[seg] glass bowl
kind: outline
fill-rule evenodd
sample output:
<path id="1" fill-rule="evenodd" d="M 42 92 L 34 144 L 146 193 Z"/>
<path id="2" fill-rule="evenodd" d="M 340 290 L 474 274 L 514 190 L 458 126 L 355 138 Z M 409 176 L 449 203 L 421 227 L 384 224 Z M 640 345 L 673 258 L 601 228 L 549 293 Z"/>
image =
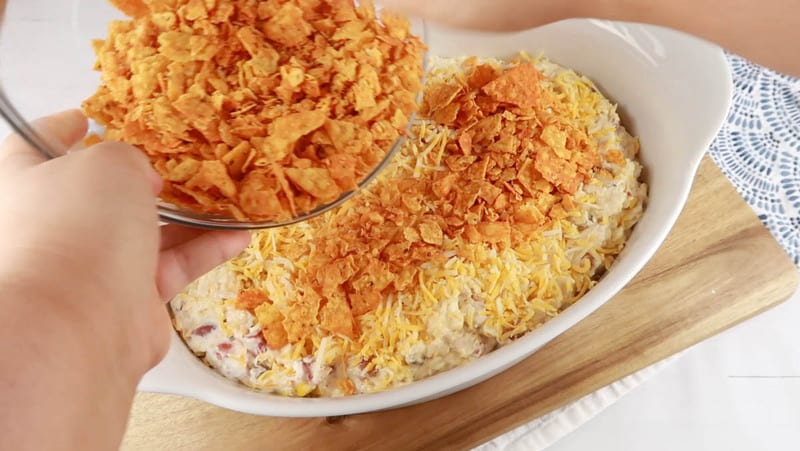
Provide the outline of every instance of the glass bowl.
<path id="1" fill-rule="evenodd" d="M 92 95 L 101 83 L 100 73 L 94 70 L 95 57 L 91 44 L 92 39 L 104 39 L 108 33 L 108 22 L 129 19 L 106 0 L 0 0 L 0 8 L 5 2 L 5 11 L 0 32 L 0 111 L 8 124 L 0 124 L 0 134 L 4 135 L 14 130 L 49 158 L 54 156 L 50 146 L 43 137 L 37 135 L 28 124 L 34 119 L 64 110 L 78 108 L 85 99 Z M 358 183 L 358 188 L 343 194 L 336 200 L 285 221 L 239 221 L 232 217 L 199 213 L 159 200 L 158 207 L 160 217 L 165 221 L 194 227 L 214 229 L 261 229 L 288 225 L 306 220 L 339 206 L 372 181 L 391 160 L 402 143 L 402 137 L 387 153 L 381 162 Z M 425 25 L 420 21 L 412 21 L 412 32 L 425 42 Z M 96 123 L 90 123 L 90 134 L 103 131 Z"/>

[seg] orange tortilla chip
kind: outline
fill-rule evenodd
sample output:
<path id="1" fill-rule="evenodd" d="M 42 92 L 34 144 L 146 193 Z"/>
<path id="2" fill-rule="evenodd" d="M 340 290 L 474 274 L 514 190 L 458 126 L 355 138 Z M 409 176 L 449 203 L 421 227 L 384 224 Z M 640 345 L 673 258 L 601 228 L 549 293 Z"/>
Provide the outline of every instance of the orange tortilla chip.
<path id="1" fill-rule="evenodd" d="M 280 56 L 273 46 L 259 33 L 252 27 L 242 27 L 237 31 L 236 35 L 239 41 L 244 48 L 250 55 L 252 59 L 259 62 L 253 66 L 257 69 L 261 75 L 267 75 L 275 72 L 278 68 L 278 63 Z"/>
<path id="2" fill-rule="evenodd" d="M 150 11 L 144 0 L 109 0 L 110 3 L 125 14 L 133 18 L 138 18 L 147 15 Z"/>
<path id="3" fill-rule="evenodd" d="M 541 79 L 541 75 L 531 63 L 523 63 L 506 71 L 500 76 L 483 87 L 482 91 L 499 102 L 515 105 L 525 109 L 531 109 L 538 104 L 538 100 L 541 94 L 541 89 L 539 85 Z"/>
<path id="4" fill-rule="evenodd" d="M 245 178 L 240 186 L 239 203 L 244 213 L 252 217 L 258 218 L 262 217 L 266 218 L 280 216 L 282 209 L 282 205 L 277 195 L 279 189 L 277 180 L 273 177 L 269 176 L 265 170 L 257 170 L 249 173 Z"/>
<path id="5" fill-rule="evenodd" d="M 489 115 L 493 114 L 497 111 L 500 106 L 500 102 L 493 98 L 486 95 L 479 95 L 475 97 L 475 103 L 478 109 L 485 115 Z"/>
<path id="6" fill-rule="evenodd" d="M 498 71 L 490 65 L 484 64 L 476 67 L 467 80 L 468 85 L 470 89 L 480 89 L 490 82 L 494 80 L 498 77 Z"/>
<path id="7" fill-rule="evenodd" d="M 269 19 L 264 25 L 264 31 L 267 37 L 272 40 L 288 47 L 295 47 L 300 46 L 306 42 L 314 28 L 304 19 L 303 12 L 299 7 L 289 2 L 283 4 L 276 14 Z"/>
<path id="8" fill-rule="evenodd" d="M 568 133 L 560 129 L 554 125 L 549 125 L 544 127 L 539 138 L 558 153 L 561 149 L 566 149 Z"/>
<path id="9" fill-rule="evenodd" d="M 424 242 L 430 244 L 440 246 L 443 244 L 443 240 L 444 236 L 441 227 L 435 222 L 431 221 L 427 221 L 420 224 L 419 227 L 420 236 Z"/>
<path id="10" fill-rule="evenodd" d="M 526 159 L 522 164 L 517 174 L 517 178 L 522 185 L 527 189 L 529 193 L 533 194 L 536 190 L 534 185 L 536 181 L 541 179 L 542 176 L 534 166 L 534 159 Z"/>
<path id="11" fill-rule="evenodd" d="M 206 191 L 212 188 L 217 188 L 226 198 L 234 198 L 237 194 L 237 188 L 227 171 L 226 165 L 219 161 L 203 161 L 198 172 L 190 179 L 186 182 L 186 186 L 190 188 L 200 188 Z"/>
<path id="12" fill-rule="evenodd" d="M 221 144 L 216 148 L 221 149 L 221 154 L 220 159 L 227 167 L 232 176 L 238 179 L 245 173 L 248 168 L 248 162 L 251 162 L 255 155 L 255 152 L 249 142 L 244 141 L 233 149 L 229 149 L 225 144 Z"/>
<path id="13" fill-rule="evenodd" d="M 288 341 L 292 343 L 302 342 L 314 332 L 318 322 L 317 317 L 319 309 L 320 299 L 318 295 L 312 291 L 306 291 L 301 297 L 289 305 L 285 313 L 283 324 L 287 333 Z"/>
<path id="14" fill-rule="evenodd" d="M 459 178 L 458 174 L 450 173 L 440 178 L 433 183 L 431 187 L 432 192 L 438 197 L 442 199 L 447 198 L 453 190 L 458 182 Z"/>
<path id="15" fill-rule="evenodd" d="M 326 165 L 331 176 L 338 186 L 344 191 L 349 191 L 357 188 L 356 169 L 358 162 L 356 158 L 352 155 L 346 154 L 335 154 L 328 158 Z"/>
<path id="16" fill-rule="evenodd" d="M 524 202 L 516 206 L 515 209 L 514 217 L 517 222 L 527 224 L 543 224 L 546 218 L 544 214 L 538 208 L 534 200 L 529 199 Z"/>
<path id="17" fill-rule="evenodd" d="M 278 308 L 271 303 L 267 302 L 261 304 L 254 309 L 254 313 L 259 324 L 262 328 L 262 334 L 269 348 L 274 349 L 280 349 L 289 343 L 288 335 L 286 330 L 283 325 L 284 317 Z"/>
<path id="18" fill-rule="evenodd" d="M 185 159 L 170 169 L 164 179 L 174 182 L 185 182 L 192 178 L 196 174 L 200 171 L 202 165 L 200 161 L 190 157 Z M 176 160 L 170 160 L 173 162 Z"/>
<path id="19" fill-rule="evenodd" d="M 200 206 L 205 208 L 209 211 L 217 212 L 223 209 L 217 197 L 210 195 L 201 189 L 187 187 L 184 185 L 165 183 L 165 189 L 170 187 L 182 194 L 186 197 L 187 196 L 192 199 Z M 170 196 L 169 200 L 172 201 L 181 199 L 181 197 L 174 197 Z M 167 191 L 166 195 L 171 195 Z M 166 194 L 162 193 L 162 198 Z"/>
<path id="20" fill-rule="evenodd" d="M 371 257 L 366 264 L 362 263 L 363 269 L 361 274 L 350 283 L 355 292 L 364 292 L 370 290 L 374 290 L 381 291 L 392 284 L 395 277 L 394 273 L 390 270 L 387 264 Z"/>
<path id="21" fill-rule="evenodd" d="M 549 148 L 543 148 L 538 151 L 536 155 L 534 167 L 541 173 L 543 178 L 557 186 L 565 192 L 569 194 L 573 194 L 579 189 L 580 180 L 578 177 L 577 168 L 574 163 L 559 158 L 553 149 Z"/>
<path id="22" fill-rule="evenodd" d="M 180 31 L 168 31 L 159 35 L 157 39 L 159 46 L 159 52 L 171 60 L 177 62 L 210 61 L 220 49 L 220 45 L 214 41 L 212 37 L 203 35 L 199 35 Z"/>
<path id="23" fill-rule="evenodd" d="M 320 308 L 319 315 L 319 322 L 320 326 L 329 332 L 351 338 L 355 338 L 355 327 L 353 313 L 344 298 L 340 296 L 335 296 L 327 299 L 327 302 Z"/>
<path id="24" fill-rule="evenodd" d="M 354 122 L 345 120 L 328 120 L 325 124 L 325 129 L 332 145 L 339 151 L 345 151 L 351 148 L 355 140 L 357 140 L 359 127 Z"/>
<path id="25" fill-rule="evenodd" d="M 208 19 L 208 11 L 206 8 L 206 2 L 203 0 L 188 0 L 187 4 L 186 4 L 184 13 L 187 20 Z"/>
<path id="26" fill-rule="evenodd" d="M 321 110 L 310 111 L 292 114 L 278 118 L 270 125 L 270 134 L 265 141 L 265 152 L 273 161 L 277 161 L 281 160 L 291 153 L 298 139 L 306 135 L 323 126 L 327 119 L 327 114 Z"/>
<path id="27" fill-rule="evenodd" d="M 494 141 L 495 136 L 498 136 L 504 124 L 502 114 L 493 114 L 493 115 L 483 118 L 471 128 L 471 132 L 473 133 L 472 142 L 482 144 L 488 141 Z"/>
<path id="28" fill-rule="evenodd" d="M 382 296 L 379 290 L 369 290 L 362 293 L 350 293 L 349 297 L 352 313 L 356 317 L 360 317 L 376 309 L 382 300 Z"/>
<path id="29" fill-rule="evenodd" d="M 462 91 L 462 87 L 452 84 L 441 83 L 427 87 L 423 96 L 423 114 L 431 115 L 437 111 L 450 105 L 453 101 Z"/>
<path id="30" fill-rule="evenodd" d="M 268 296 L 263 291 L 250 289 L 252 290 L 243 290 L 238 293 L 235 304 L 238 309 L 247 310 L 253 311 L 259 306 L 270 301 Z"/>
<path id="31" fill-rule="evenodd" d="M 290 168 L 285 170 L 287 178 L 296 186 L 300 189 L 324 202 L 331 201 L 338 197 L 339 190 L 335 181 L 331 175 L 329 170 L 324 168 L 312 168 L 304 169 Z"/>
<path id="32" fill-rule="evenodd" d="M 464 155 L 470 155 L 472 152 L 473 132 L 469 131 L 460 133 L 458 141 L 459 147 Z"/>
<path id="33" fill-rule="evenodd" d="M 358 271 L 352 256 L 344 258 L 338 259 L 322 267 L 317 274 L 317 279 L 321 286 L 323 295 L 330 296 L 334 294 L 341 286 L 345 282 L 353 276 Z"/>
<path id="34" fill-rule="evenodd" d="M 431 116 L 431 119 L 440 124 L 445 125 L 450 125 L 454 124 L 458 116 L 460 109 L 460 104 L 453 103 L 435 111 Z"/>
<path id="35" fill-rule="evenodd" d="M 509 223 L 505 222 L 499 223 L 481 223 L 476 225 L 476 229 L 484 241 L 491 243 L 510 243 L 511 237 L 511 228 Z"/>

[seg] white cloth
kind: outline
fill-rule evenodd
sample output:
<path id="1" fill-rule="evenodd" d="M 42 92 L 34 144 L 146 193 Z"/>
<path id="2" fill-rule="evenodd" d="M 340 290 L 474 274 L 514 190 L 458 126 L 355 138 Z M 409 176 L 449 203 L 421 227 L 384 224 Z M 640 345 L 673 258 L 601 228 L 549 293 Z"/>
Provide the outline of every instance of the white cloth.
<path id="1" fill-rule="evenodd" d="M 554 444 L 547 451 L 642 451 L 796 451 L 800 447 L 800 330 L 797 326 L 800 315 L 800 292 L 789 302 L 744 323 L 685 352 L 682 357 L 600 414 Z M 505 447 L 507 451 L 534 449 L 522 447 Z"/>
<path id="2" fill-rule="evenodd" d="M 513 450 L 538 451 L 546 448 L 573 431 L 584 423 L 610 406 L 627 393 L 677 359 L 676 355 L 615 382 L 568 405 L 511 431 L 496 439 L 475 449 L 475 451 L 509 451 Z"/>

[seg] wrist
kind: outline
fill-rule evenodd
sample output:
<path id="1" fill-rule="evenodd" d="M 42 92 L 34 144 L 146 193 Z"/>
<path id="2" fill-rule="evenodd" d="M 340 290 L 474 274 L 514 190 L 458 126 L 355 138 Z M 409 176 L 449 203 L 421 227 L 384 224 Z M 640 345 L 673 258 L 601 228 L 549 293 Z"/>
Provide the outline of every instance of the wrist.
<path id="1" fill-rule="evenodd" d="M 0 271 L 0 291 L 4 294 L 0 301 L 4 314 L 0 324 L 7 335 L 16 337 L 18 345 L 10 350 L 23 358 L 51 361 L 55 364 L 65 364 L 65 369 L 90 376 L 87 381 L 105 380 L 117 387 L 127 387 L 133 391 L 147 369 L 133 348 L 133 343 L 125 334 L 125 325 L 113 324 L 108 319 L 114 317 L 107 312 L 110 303 L 99 300 L 81 287 L 59 279 L 53 274 L 48 277 L 42 277 L 46 272 L 41 267 L 36 270 Z"/>
<path id="2" fill-rule="evenodd" d="M 54 299 L 46 299 L 38 287 L 19 283 L 21 279 L 10 279 L 0 275 L 3 314 L 0 318 L 0 323 L 5 335 L 0 344 L 0 355 L 8 370 L 0 374 L 0 393 L 7 404 L 15 407 L 0 415 L 0 421 L 3 438 L 0 442 L 10 444 L 34 444 L 43 449 L 50 448 L 57 444 L 65 449 L 112 449 L 118 447 L 139 378 L 131 369 L 125 367 L 127 356 L 109 355 L 107 348 L 97 345 L 107 342 L 101 331 L 75 321 L 75 317 L 64 311 Z M 89 427 L 98 422 L 100 418 L 105 426 L 99 431 Z"/>

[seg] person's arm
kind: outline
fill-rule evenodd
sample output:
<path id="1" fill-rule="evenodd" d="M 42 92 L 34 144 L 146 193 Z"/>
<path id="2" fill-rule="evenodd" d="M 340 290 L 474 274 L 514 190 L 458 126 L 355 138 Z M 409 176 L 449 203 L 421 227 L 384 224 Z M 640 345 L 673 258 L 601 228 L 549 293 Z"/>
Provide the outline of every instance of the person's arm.
<path id="1" fill-rule="evenodd" d="M 587 17 L 655 24 L 681 30 L 714 42 L 738 54 L 779 71 L 800 76 L 800 55 L 797 45 L 800 40 L 800 0 L 739 0 L 733 1 L 711 0 L 672 0 L 668 1 L 634 0 L 579 0 L 571 1 L 549 0 L 383 0 L 382 5 L 452 26 L 489 30 L 518 30 L 573 17 Z"/>
<path id="2" fill-rule="evenodd" d="M 189 282 L 240 251 L 249 241 L 248 233 L 195 231 L 175 226 L 159 227 L 155 198 L 162 183 L 141 152 L 123 143 L 105 143 L 45 162 L 39 154 L 16 135 L 0 145 L 0 359 L 0 450 L 106 450 L 118 447 L 125 428 L 134 393 L 141 376 L 161 359 L 170 345 L 170 321 L 164 303 Z M 49 117 L 33 124 L 47 140 L 64 151 L 84 135 L 88 123 L 78 110 Z"/>
<path id="3" fill-rule="evenodd" d="M 143 346 L 122 356 L 115 348 L 117 340 L 92 324 L 77 319 L 62 303 L 64 299 L 44 287 L 40 278 L 33 287 L 26 281 L 19 285 L 8 283 L 8 275 L 4 275 L 5 282 L 1 284 L 4 311 L 0 318 L 2 371 L 0 375 L 0 398 L 4 406 L 0 418 L 0 448 L 22 450 L 96 450 L 117 448 L 123 435 L 138 379 L 144 368 L 136 362 L 140 358 L 129 354 L 151 351 Z M 165 320 L 153 324 L 153 330 L 165 328 Z M 64 283 L 50 279 L 52 283 Z M 109 322 L 119 321 L 109 318 Z"/>

